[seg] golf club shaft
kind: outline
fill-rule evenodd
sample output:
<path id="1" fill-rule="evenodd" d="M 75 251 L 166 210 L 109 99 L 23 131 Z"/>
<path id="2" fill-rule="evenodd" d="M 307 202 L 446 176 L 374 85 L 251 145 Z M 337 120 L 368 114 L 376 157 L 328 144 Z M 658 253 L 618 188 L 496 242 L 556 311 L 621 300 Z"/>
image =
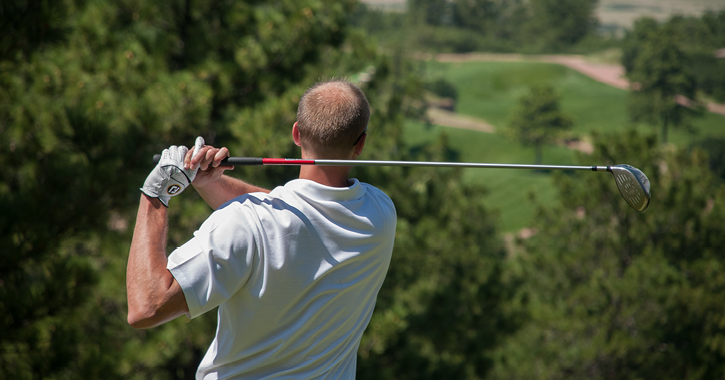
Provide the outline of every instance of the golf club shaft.
<path id="1" fill-rule="evenodd" d="M 611 171 L 610 166 L 585 166 L 551 165 L 511 164 L 483 163 L 449 162 L 415 161 L 395 161 L 373 160 L 342 160 L 320 159 L 298 159 L 276 158 L 242 157 L 228 157 L 222 161 L 221 166 L 269 166 L 273 165 L 292 166 L 310 165 L 325 166 L 397 166 L 420 167 L 447 167 L 480 168 L 523 169 L 558 170 L 577 170 L 600 171 Z M 154 163 L 158 162 L 160 155 L 154 155 Z"/>

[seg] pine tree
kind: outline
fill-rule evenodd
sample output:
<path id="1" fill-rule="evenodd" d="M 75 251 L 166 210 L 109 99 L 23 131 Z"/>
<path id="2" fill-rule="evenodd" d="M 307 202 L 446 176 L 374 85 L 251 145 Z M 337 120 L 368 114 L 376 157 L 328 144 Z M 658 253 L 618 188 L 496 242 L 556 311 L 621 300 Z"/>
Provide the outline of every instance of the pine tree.
<path id="1" fill-rule="evenodd" d="M 525 249 L 516 258 L 519 278 L 524 279 L 519 306 L 530 318 L 519 331 L 498 353 L 498 360 L 492 378 L 541 378 L 638 379 L 642 378 L 687 379 L 722 378 L 725 374 L 725 330 L 722 324 L 725 314 L 720 306 L 725 300 L 725 260 L 722 255 L 725 239 L 721 231 L 725 213 L 725 185 L 709 171 L 703 152 L 659 148 L 655 136 L 641 136 L 633 132 L 621 136 L 599 137 L 593 155 L 585 160 L 602 163 L 630 163 L 643 170 L 652 183 L 652 205 L 645 214 L 636 213 L 621 199 L 610 176 L 591 173 L 558 177 L 562 205 L 543 207 L 535 223 L 538 234 L 524 243 Z"/>
<path id="2" fill-rule="evenodd" d="M 0 379 L 58 378 L 161 379 L 191 378 L 214 333 L 216 319 L 212 312 L 190 323 L 183 317 L 156 329 L 136 331 L 126 324 L 125 266 L 139 193 L 137 189 L 151 168 L 150 156 L 171 144 L 191 144 L 198 134 L 217 146 L 228 146 L 235 155 L 294 156 L 297 151 L 289 136 L 299 98 L 308 85 L 321 79 L 358 73 L 373 65 L 375 69 L 370 80 L 362 84 L 374 109 L 365 156 L 372 159 L 404 159 L 413 157 L 400 139 L 404 117 L 420 113 L 422 83 L 402 58 L 381 56 L 365 36 L 349 27 L 346 16 L 354 3 L 333 1 L 231 2 L 177 0 L 160 3 L 131 0 L 79 2 L 68 0 L 57 5 L 66 16 L 52 21 L 48 30 L 60 32 L 53 41 L 37 40 L 30 25 L 41 25 L 48 14 L 34 7 L 25 29 L 12 29 L 1 41 L 24 41 L 20 47 L 1 46 L 13 55 L 0 57 L 0 241 L 4 248 L 0 271 Z M 436 373 L 487 372 L 488 364 L 475 368 L 466 362 L 427 356 L 427 348 L 412 344 L 402 359 L 394 348 L 411 337 L 387 322 L 396 317 L 424 342 L 444 341 L 449 352 L 483 359 L 509 330 L 492 328 L 504 320 L 499 300 L 506 297 L 496 263 L 502 252 L 493 237 L 492 219 L 484 209 L 470 206 L 465 197 L 481 195 L 477 190 L 459 187 L 461 172 L 388 168 L 355 169 L 360 179 L 382 186 L 400 206 L 395 263 L 385 287 L 363 349 L 380 338 L 395 345 L 376 344 L 372 354 L 360 360 L 361 370 L 403 374 L 405 369 L 422 360 Z M 185 242 L 211 211 L 192 190 L 175 199 L 170 214 L 169 250 Z M 236 169 L 233 174 L 263 186 L 277 186 L 296 176 L 295 169 Z M 455 299 L 468 308 L 455 335 L 468 343 L 464 350 L 445 337 L 449 330 L 432 319 L 456 317 L 436 308 L 437 303 L 448 309 Z M 470 335 L 480 325 L 487 325 L 485 339 L 479 342 Z M 28 6 L 47 6 L 49 2 L 27 2 Z M 432 152 L 430 158 L 442 158 L 441 152 Z M 399 291 L 415 283 L 409 293 Z"/>
<path id="3" fill-rule="evenodd" d="M 669 127 L 682 128 L 691 127 L 690 121 L 693 117 L 702 114 L 696 101 L 697 83 L 689 68 L 686 56 L 678 45 L 670 28 L 657 26 L 655 23 L 642 21 L 636 25 L 634 33 L 638 38 L 634 44 L 636 52 L 626 56 L 629 68 L 627 76 L 634 87 L 630 95 L 629 112 L 633 121 L 641 121 L 661 129 L 661 141 L 665 144 L 668 140 Z"/>
<path id="4" fill-rule="evenodd" d="M 528 93 L 519 99 L 519 106 L 513 113 L 507 133 L 526 146 L 532 146 L 535 150 L 535 164 L 542 164 L 542 149 L 544 145 L 551 144 L 573 125 L 572 119 L 560 110 L 559 97 L 551 86 L 533 86 Z"/>

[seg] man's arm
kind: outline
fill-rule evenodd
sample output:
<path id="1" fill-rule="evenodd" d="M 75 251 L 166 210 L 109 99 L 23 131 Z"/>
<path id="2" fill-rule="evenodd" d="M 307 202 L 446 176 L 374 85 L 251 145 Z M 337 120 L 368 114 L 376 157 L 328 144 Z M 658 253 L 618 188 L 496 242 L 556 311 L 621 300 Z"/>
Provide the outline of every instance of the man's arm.
<path id="1" fill-rule="evenodd" d="M 209 206 L 216 210 L 222 205 L 232 199 L 238 196 L 254 192 L 262 192 L 269 193 L 270 190 L 259 187 L 226 175 L 222 175 L 217 181 L 200 186 L 196 182 L 192 182 L 193 186 Z M 199 171 L 200 175 L 203 171 Z"/>
<path id="2" fill-rule="evenodd" d="M 127 272 L 128 323 L 135 328 L 148 328 L 157 326 L 176 318 L 189 311 L 182 289 L 166 268 L 167 262 L 166 251 L 166 239 L 168 227 L 167 208 L 157 199 L 142 194 L 141 198 L 128 261 Z"/>
<path id="3" fill-rule="evenodd" d="M 190 151 L 186 156 L 184 162 L 185 168 L 189 169 L 198 167 L 199 170 L 192 184 L 197 191 L 209 206 L 216 210 L 222 205 L 232 199 L 241 195 L 253 192 L 262 192 L 269 193 L 269 190 L 259 187 L 229 176 L 223 175 L 224 171 L 233 169 L 233 166 L 221 166 L 221 161 L 229 155 L 227 148 L 215 148 L 211 146 L 204 146 L 193 158 Z"/>
<path id="4" fill-rule="evenodd" d="M 220 166 L 221 160 L 229 155 L 226 148 L 218 149 L 208 146 L 187 153 L 187 148 L 173 146 L 163 152 L 160 162 L 147 178 L 141 190 L 145 194 L 141 196 L 127 268 L 127 279 L 128 323 L 135 328 L 147 328 L 154 327 L 169 321 L 189 311 L 187 303 L 181 287 L 167 268 L 166 244 L 168 228 L 167 207 L 170 198 L 182 192 L 191 179 L 206 202 L 215 209 L 237 196 L 256 191 L 269 191 L 221 174 L 234 167 Z M 202 146 L 203 140 L 197 139 L 197 146 Z"/>

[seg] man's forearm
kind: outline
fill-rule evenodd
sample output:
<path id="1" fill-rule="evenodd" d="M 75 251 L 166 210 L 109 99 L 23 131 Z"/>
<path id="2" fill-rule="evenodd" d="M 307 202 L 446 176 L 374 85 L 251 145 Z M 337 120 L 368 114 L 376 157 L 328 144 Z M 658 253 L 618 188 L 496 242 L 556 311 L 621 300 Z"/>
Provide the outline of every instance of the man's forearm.
<path id="1" fill-rule="evenodd" d="M 256 186 L 230 176 L 222 175 L 219 180 L 203 187 L 194 186 L 197 191 L 209 206 L 216 210 L 222 205 L 232 199 L 238 196 L 254 192 L 260 192 L 269 193 L 269 190 Z"/>
<path id="2" fill-rule="evenodd" d="M 128 321 L 133 327 L 144 328 L 154 326 L 175 318 L 187 311 L 188 307 L 178 284 L 167 269 L 166 240 L 168 226 L 167 209 L 157 198 L 150 198 L 142 194 L 141 198 L 128 261 L 127 272 Z"/>

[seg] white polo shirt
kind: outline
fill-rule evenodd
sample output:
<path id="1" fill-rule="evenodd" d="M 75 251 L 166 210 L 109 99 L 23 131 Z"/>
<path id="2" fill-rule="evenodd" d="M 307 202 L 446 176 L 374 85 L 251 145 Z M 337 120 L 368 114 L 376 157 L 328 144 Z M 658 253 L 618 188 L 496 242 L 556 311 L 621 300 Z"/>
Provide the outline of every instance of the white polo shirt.
<path id="1" fill-rule="evenodd" d="M 197 379 L 351 379 L 355 378 L 357 351 L 362 334 L 370 319 L 378 292 L 386 275 L 392 253 L 396 224 L 395 208 L 389 197 L 373 186 L 352 179 L 348 188 L 327 187 L 312 181 L 297 179 L 275 189 L 270 194 L 252 193 L 233 199 L 211 215 L 189 241 L 170 254 L 167 267 L 182 287 L 189 309 L 188 317 L 193 318 L 219 306 L 217 333 L 197 372 Z"/>

